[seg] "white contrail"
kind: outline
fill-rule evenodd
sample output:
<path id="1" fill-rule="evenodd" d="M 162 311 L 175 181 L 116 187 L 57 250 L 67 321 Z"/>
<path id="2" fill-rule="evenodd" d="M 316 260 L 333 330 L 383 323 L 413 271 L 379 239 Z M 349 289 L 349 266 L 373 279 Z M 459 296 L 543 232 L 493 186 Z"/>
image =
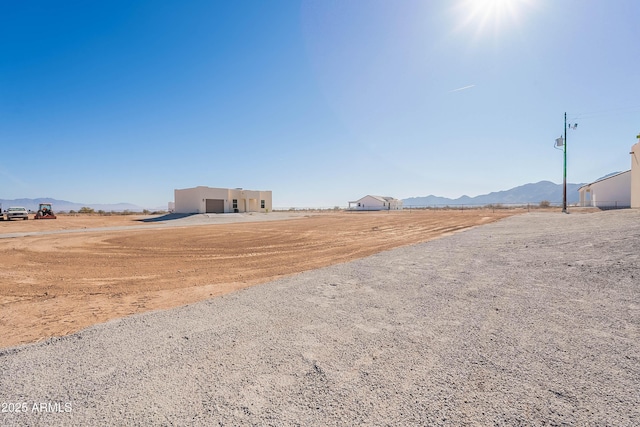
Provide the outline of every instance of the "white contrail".
<path id="1" fill-rule="evenodd" d="M 471 84 L 473 85 L 470 85 L 455 89 L 450 91 L 451 92 L 455 92 L 464 90 L 469 89 L 475 87 L 475 84 Z"/>

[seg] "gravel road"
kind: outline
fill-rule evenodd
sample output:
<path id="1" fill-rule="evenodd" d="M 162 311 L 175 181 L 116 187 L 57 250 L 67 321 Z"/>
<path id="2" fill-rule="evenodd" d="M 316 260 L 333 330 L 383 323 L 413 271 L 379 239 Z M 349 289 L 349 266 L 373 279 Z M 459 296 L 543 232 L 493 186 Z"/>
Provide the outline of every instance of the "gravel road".
<path id="1" fill-rule="evenodd" d="M 0 351 L 0 425 L 412 425 L 521 425 L 640 426 L 640 210 L 626 210 L 585 214 L 533 213 L 513 217 L 427 243 L 399 248 L 356 261 L 304 273 L 185 307 L 133 316 L 92 327 L 73 335 Z"/>

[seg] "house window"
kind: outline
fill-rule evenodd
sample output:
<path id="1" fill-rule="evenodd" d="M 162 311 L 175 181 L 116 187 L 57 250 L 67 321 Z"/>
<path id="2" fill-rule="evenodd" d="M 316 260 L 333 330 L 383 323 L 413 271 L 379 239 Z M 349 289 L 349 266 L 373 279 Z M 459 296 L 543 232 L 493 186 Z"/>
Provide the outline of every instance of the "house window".
<path id="1" fill-rule="evenodd" d="M 264 209 L 265 207 L 265 200 L 261 200 L 261 209 Z"/>
<path id="2" fill-rule="evenodd" d="M 238 204 L 237 199 L 233 199 L 232 201 L 232 205 L 233 209 L 237 209 L 238 208 Z"/>

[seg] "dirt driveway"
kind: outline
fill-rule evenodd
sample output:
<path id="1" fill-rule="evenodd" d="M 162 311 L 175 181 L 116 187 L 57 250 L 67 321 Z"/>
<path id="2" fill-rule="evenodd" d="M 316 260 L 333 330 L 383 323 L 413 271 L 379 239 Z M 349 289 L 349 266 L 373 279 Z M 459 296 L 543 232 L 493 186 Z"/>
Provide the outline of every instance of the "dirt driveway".
<path id="1" fill-rule="evenodd" d="M 72 333 L 93 324 L 136 313 L 179 306 L 272 280 L 280 277 L 360 258 L 395 247 L 422 242 L 519 213 L 515 210 L 494 211 L 488 210 L 439 211 L 336 213 L 309 214 L 294 220 L 264 221 L 222 224 L 140 228 L 140 218 L 124 216 L 61 217 L 53 221 L 31 221 L 3 223 L 0 233 L 70 230 L 74 233 L 46 234 L 0 239 L 0 348 Z M 111 227 L 104 230 L 94 230 L 99 227 Z"/>

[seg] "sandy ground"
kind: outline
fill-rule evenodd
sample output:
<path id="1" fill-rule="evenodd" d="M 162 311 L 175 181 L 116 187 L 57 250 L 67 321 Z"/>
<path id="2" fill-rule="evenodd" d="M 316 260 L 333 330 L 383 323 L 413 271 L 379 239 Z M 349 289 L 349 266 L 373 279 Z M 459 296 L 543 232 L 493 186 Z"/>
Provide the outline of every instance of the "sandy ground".
<path id="1" fill-rule="evenodd" d="M 200 215 L 166 220 L 162 218 L 127 216 L 61 216 L 56 220 L 0 221 L 0 347 L 32 342 L 54 336 L 67 335 L 93 324 L 136 313 L 179 306 L 297 273 L 364 257 L 391 248 L 425 241 L 512 215 L 521 211 L 452 210 L 432 211 L 301 214 L 297 213 L 280 213 L 245 215 Z"/>
<path id="2" fill-rule="evenodd" d="M 585 215 L 542 213 L 518 215 L 421 244 L 404 246 L 353 261 L 316 269 L 178 308 L 133 315 L 90 327 L 72 335 L 0 350 L 0 425 L 18 426 L 153 425 L 197 426 L 228 425 L 328 426 L 333 425 L 524 426 L 639 426 L 640 414 L 640 210 L 624 210 Z M 330 232 L 339 236 L 337 221 Z M 377 220 L 375 227 L 391 227 Z"/>

